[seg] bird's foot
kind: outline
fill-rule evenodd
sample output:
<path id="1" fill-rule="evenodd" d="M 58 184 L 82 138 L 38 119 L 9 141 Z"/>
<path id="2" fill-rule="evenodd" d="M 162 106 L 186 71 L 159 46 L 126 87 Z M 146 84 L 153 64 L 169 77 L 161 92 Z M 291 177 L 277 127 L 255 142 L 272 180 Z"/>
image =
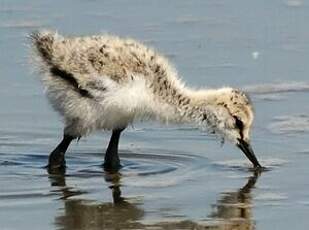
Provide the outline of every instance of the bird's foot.
<path id="1" fill-rule="evenodd" d="M 66 165 L 64 157 L 64 153 L 58 152 L 52 152 L 49 157 L 48 165 L 46 167 L 49 174 L 61 174 L 65 172 L 66 166 Z"/>
<path id="2" fill-rule="evenodd" d="M 259 174 L 259 175 L 264 172 L 271 170 L 266 167 L 262 166 L 258 165 L 260 166 L 256 166 L 250 169 L 249 171 L 251 171 L 255 173 L 255 174 Z"/>
<path id="3" fill-rule="evenodd" d="M 63 165 L 47 165 L 46 168 L 48 173 L 51 174 L 58 174 L 56 175 L 60 174 L 63 175 L 61 174 L 65 174 L 66 168 L 65 164 Z"/>
<path id="4" fill-rule="evenodd" d="M 111 173 L 116 173 L 122 168 L 122 164 L 121 166 L 120 162 L 104 162 L 102 166 L 103 166 L 104 170 L 105 171 Z"/>

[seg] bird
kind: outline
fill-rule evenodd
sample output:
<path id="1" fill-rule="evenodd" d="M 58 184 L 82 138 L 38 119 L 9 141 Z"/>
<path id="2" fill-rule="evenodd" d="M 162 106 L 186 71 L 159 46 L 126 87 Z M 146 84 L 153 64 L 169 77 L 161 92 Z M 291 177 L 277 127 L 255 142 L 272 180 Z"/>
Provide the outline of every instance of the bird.
<path id="1" fill-rule="evenodd" d="M 118 149 L 120 134 L 135 121 L 154 120 L 165 123 L 191 124 L 205 131 L 216 135 L 223 140 L 227 139 L 241 150 L 252 163 L 254 169 L 262 168 L 250 144 L 250 134 L 254 116 L 254 108 L 248 94 L 239 89 L 228 87 L 212 89 L 207 88 L 197 89 L 186 86 L 173 66 L 165 56 L 154 49 L 132 38 L 123 38 L 115 35 L 103 34 L 88 36 L 64 36 L 53 30 L 39 30 L 31 32 L 29 36 L 32 49 L 32 56 L 42 80 L 48 100 L 52 106 L 61 116 L 64 122 L 63 138 L 56 148 L 49 155 L 47 167 L 51 170 L 62 169 L 66 167 L 65 154 L 71 142 L 98 130 L 112 131 L 111 137 L 105 153 L 103 166 L 106 171 L 118 171 L 122 166 L 119 158 Z"/>

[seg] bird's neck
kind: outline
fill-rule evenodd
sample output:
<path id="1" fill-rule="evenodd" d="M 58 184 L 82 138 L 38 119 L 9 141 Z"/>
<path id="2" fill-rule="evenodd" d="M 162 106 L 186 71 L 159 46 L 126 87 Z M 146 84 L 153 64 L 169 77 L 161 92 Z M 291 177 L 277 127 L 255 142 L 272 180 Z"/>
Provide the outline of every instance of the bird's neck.
<path id="1" fill-rule="evenodd" d="M 180 123 L 199 123 L 204 121 L 208 119 L 207 107 L 212 107 L 216 105 L 217 90 L 193 90 L 188 88 L 183 87 L 183 88 L 174 90 L 177 92 L 167 97 L 165 102 L 166 106 L 161 108 L 165 111 L 160 113 L 164 116 L 163 119 L 169 121 Z"/>

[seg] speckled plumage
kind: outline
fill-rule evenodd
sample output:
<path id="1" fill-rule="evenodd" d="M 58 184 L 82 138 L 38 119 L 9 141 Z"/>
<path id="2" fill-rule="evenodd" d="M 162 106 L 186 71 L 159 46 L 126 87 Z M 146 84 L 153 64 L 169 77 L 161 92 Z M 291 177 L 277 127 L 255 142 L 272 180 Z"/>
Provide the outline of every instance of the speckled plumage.
<path id="1" fill-rule="evenodd" d="M 31 37 L 39 62 L 39 67 L 45 73 L 43 80 L 49 100 L 55 109 L 65 118 L 65 132 L 73 136 L 80 137 L 98 129 L 112 130 L 125 127 L 137 119 L 157 119 L 162 121 L 183 122 L 193 123 L 200 127 L 216 132 L 236 143 L 239 138 L 249 141 L 249 134 L 253 119 L 253 114 L 251 102 L 243 92 L 230 88 L 226 88 L 206 90 L 195 90 L 185 87 L 184 83 L 180 80 L 174 68 L 169 64 L 168 60 L 154 50 L 132 39 L 124 39 L 114 36 L 107 35 L 84 37 L 63 37 L 56 33 L 48 31 L 34 32 Z"/>

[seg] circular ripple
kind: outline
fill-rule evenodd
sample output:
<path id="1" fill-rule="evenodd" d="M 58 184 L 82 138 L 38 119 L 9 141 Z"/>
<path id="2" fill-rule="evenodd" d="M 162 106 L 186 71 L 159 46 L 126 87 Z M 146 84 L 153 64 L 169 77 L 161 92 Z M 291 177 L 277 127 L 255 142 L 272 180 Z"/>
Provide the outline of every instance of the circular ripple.
<path id="1" fill-rule="evenodd" d="M 196 178 L 200 175 L 204 175 L 207 170 L 212 170 L 207 158 L 195 155 L 169 151 L 170 150 L 150 149 L 139 149 L 133 152 L 120 152 L 121 165 L 123 166 L 119 172 L 120 178 L 120 184 L 125 185 L 143 187 L 154 187 L 169 186 L 177 184 L 182 181 Z M 71 160 L 67 157 L 68 175 L 79 177 L 85 177 L 102 176 L 102 167 L 103 153 L 77 153 Z M 104 173 L 106 178 L 107 177 L 111 176 L 106 173 Z M 203 173 L 199 172 L 203 169 Z"/>
<path id="2" fill-rule="evenodd" d="M 205 171 L 205 168 L 207 168 L 208 162 L 207 158 L 189 154 L 170 152 L 162 150 L 153 150 L 145 150 L 144 153 L 125 153 L 121 154 L 122 163 L 124 167 L 120 170 L 123 177 L 123 183 L 127 185 L 153 187 L 171 186 L 179 183 L 182 181 L 195 178 L 200 174 L 199 171 L 201 170 Z"/>
<path id="3" fill-rule="evenodd" d="M 124 185 L 143 186 L 152 187 L 169 186 L 177 184 L 182 181 L 196 178 L 200 175 L 207 173 L 207 170 L 212 170 L 210 166 L 211 166 L 207 158 L 195 155 L 164 150 L 156 149 L 140 149 L 134 152 L 124 152 L 120 153 L 120 157 L 122 165 L 123 166 L 119 172 L 120 176 L 120 183 Z M 104 153 L 85 153 L 78 152 L 80 153 L 67 153 L 66 158 L 67 168 L 66 173 L 66 177 L 83 178 L 109 177 L 102 168 L 103 159 Z M 23 173 L 29 175 L 46 175 L 46 173 L 42 167 L 46 165 L 48 154 L 12 154 L 1 163 L 13 168 L 12 164 L 24 168 Z M 199 172 L 203 169 L 203 173 Z"/>
<path id="4" fill-rule="evenodd" d="M 175 160 L 176 159 L 171 159 L 163 155 L 143 154 L 136 154 L 130 155 L 128 154 L 124 159 L 123 163 L 124 163 L 123 173 L 126 175 L 131 176 L 135 175 L 140 176 L 144 176 L 161 174 L 170 173 L 174 171 L 175 171 L 181 167 L 181 162 L 183 159 L 179 157 L 179 159 Z"/>
<path id="5" fill-rule="evenodd" d="M 254 171 L 251 162 L 245 159 L 241 159 L 243 160 L 228 160 L 216 162 L 213 163 L 214 166 L 217 167 L 224 169 L 233 169 L 243 171 Z M 263 167 L 264 167 L 264 171 L 267 171 L 272 170 L 276 168 L 278 168 L 287 163 L 288 163 L 286 160 L 274 158 L 270 158 L 266 159 L 260 159 L 260 162 Z"/>

